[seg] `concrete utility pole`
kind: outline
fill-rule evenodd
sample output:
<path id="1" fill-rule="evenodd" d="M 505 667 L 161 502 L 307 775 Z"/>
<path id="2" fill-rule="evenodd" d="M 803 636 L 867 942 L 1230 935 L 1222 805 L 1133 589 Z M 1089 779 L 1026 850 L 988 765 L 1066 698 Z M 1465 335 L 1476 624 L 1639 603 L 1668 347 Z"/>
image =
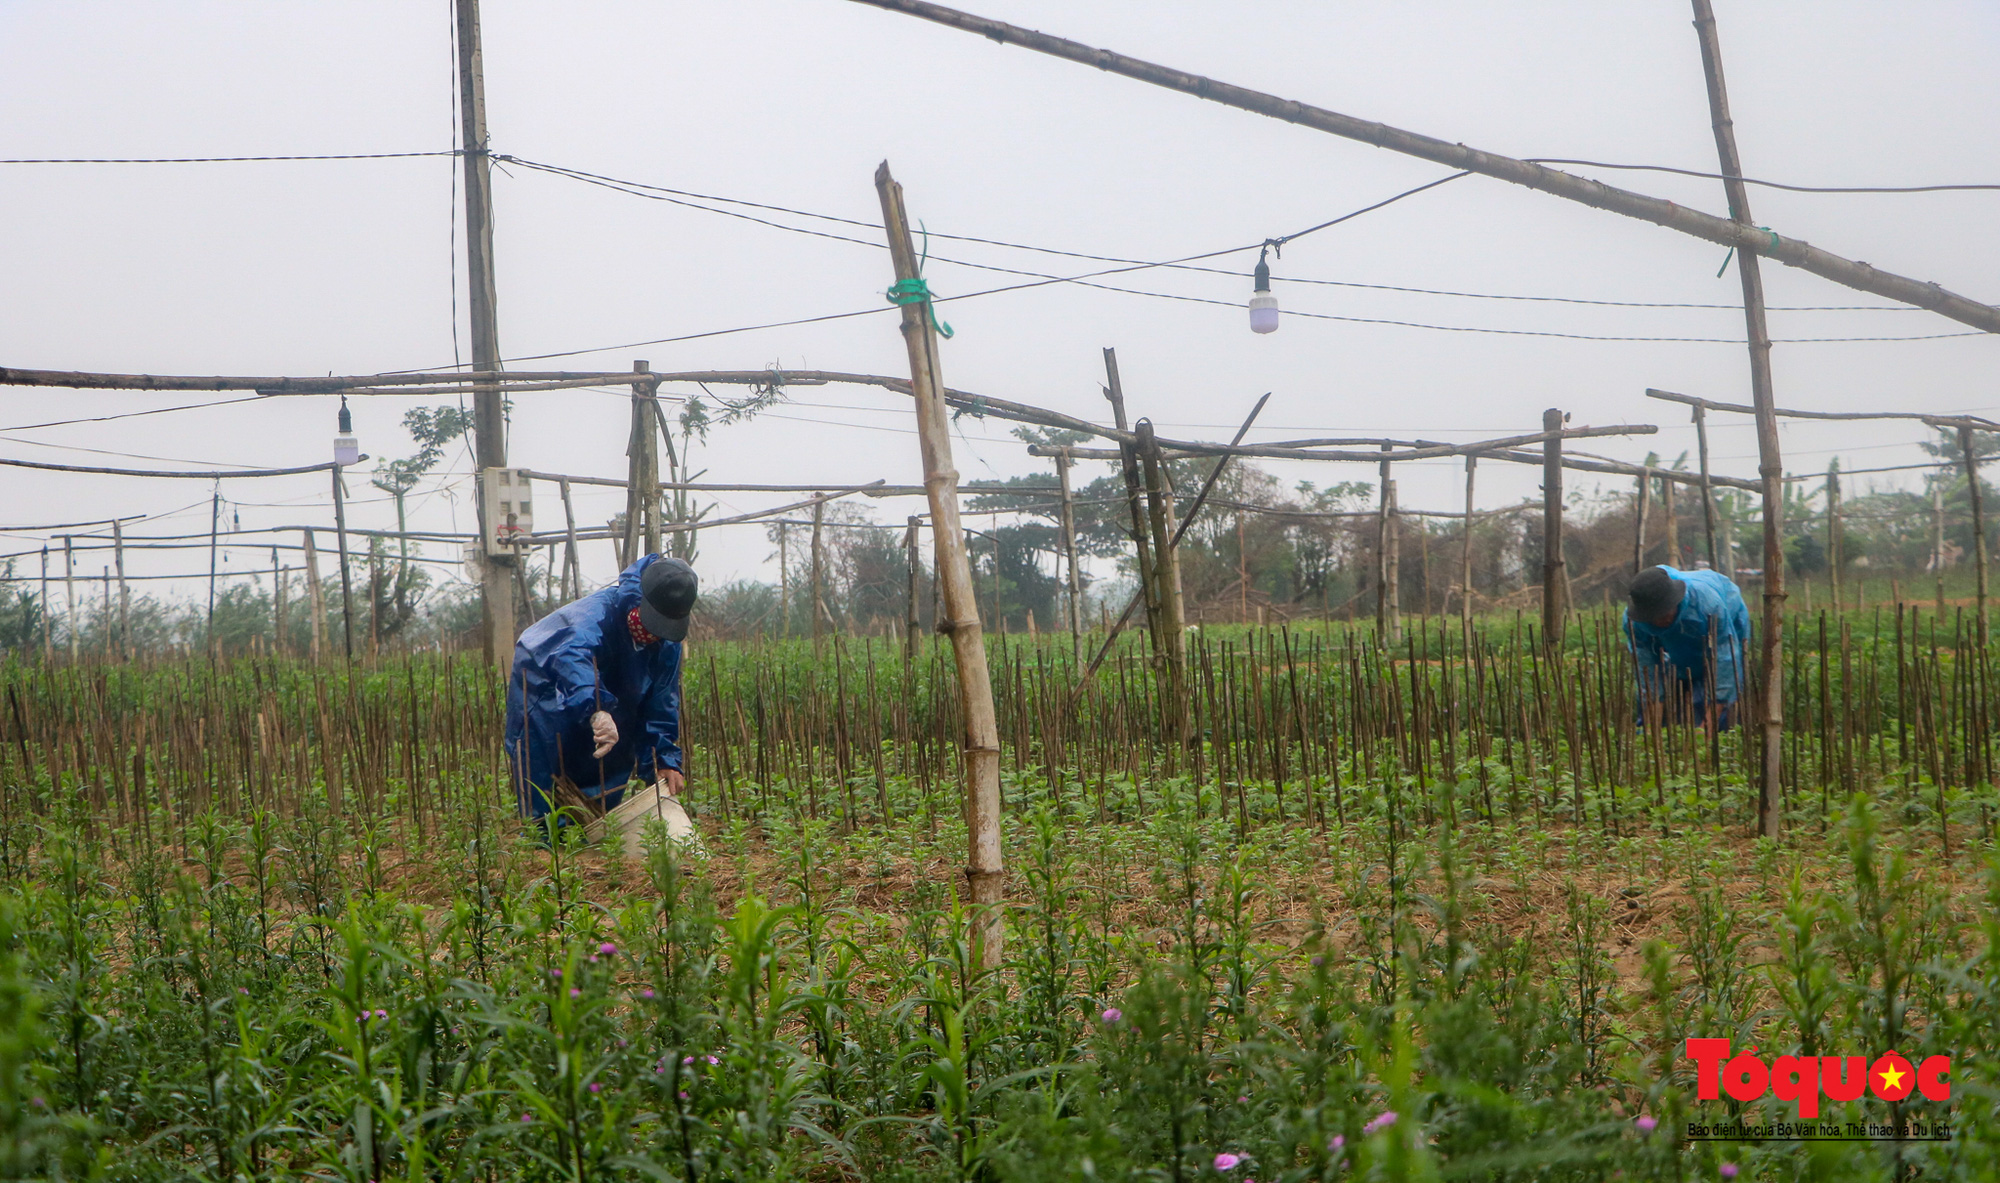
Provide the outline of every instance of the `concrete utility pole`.
<path id="1" fill-rule="evenodd" d="M 501 365 L 497 331 L 497 301 L 493 256 L 493 220 L 478 0 L 455 0 L 465 200 L 470 321 L 474 370 L 495 373 Z M 514 642 L 513 555 L 488 553 L 482 564 L 482 595 L 486 660 L 509 675 Z M 507 466 L 507 449 L 504 400 L 496 386 L 475 387 L 473 422 L 476 464 L 482 485 L 488 470 Z M 479 497 L 482 539 L 491 534 Z"/>

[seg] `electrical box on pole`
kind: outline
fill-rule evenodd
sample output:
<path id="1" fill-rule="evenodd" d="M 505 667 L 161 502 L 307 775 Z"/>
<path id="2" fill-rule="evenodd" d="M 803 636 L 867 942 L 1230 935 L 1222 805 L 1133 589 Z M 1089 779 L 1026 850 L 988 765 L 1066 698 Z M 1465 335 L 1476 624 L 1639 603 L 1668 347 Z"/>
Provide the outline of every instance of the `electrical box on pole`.
<path id="1" fill-rule="evenodd" d="M 480 483 L 484 549 L 489 554 L 516 557 L 530 544 L 533 531 L 533 494 L 528 469 L 494 467 L 484 469 Z"/>

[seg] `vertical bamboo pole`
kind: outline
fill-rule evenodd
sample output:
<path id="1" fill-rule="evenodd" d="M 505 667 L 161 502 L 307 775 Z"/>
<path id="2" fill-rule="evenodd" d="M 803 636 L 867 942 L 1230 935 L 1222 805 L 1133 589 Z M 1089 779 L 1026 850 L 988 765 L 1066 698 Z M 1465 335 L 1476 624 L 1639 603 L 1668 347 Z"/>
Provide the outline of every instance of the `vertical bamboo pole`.
<path id="1" fill-rule="evenodd" d="M 79 635 L 74 580 L 73 557 L 73 539 L 66 534 L 63 538 L 64 553 L 66 604 L 66 620 L 70 661 L 74 666 L 79 660 Z"/>
<path id="2" fill-rule="evenodd" d="M 920 602 L 921 578 L 922 570 L 919 546 L 921 519 L 918 515 L 910 515 L 907 520 L 905 543 L 907 567 L 907 583 L 905 633 L 905 656 L 907 664 L 913 666 L 920 656 L 922 636 Z"/>
<path id="3" fill-rule="evenodd" d="M 49 586 L 49 548 L 45 543 L 41 550 L 41 575 L 40 606 L 42 622 L 43 655 L 45 666 L 53 666 L 54 662 L 53 633 Z"/>
<path id="4" fill-rule="evenodd" d="M 337 464 L 332 471 L 332 482 L 342 594 L 344 641 L 345 656 L 350 662 L 353 657 L 353 624 L 351 576 L 349 571 L 345 507 L 345 497 L 341 467 Z M 505 620 L 510 628 L 513 617 L 511 591 L 509 587 L 506 602 Z M 489 612 L 489 618 L 498 619 L 497 615 Z M 489 554 L 488 563 L 493 560 Z"/>
<path id="5" fill-rule="evenodd" d="M 1469 654 L 1473 615 L 1474 501 L 1476 466 L 1477 456 L 1467 455 L 1465 459 L 1465 496 L 1461 569 L 1461 612 L 1462 630 Z"/>
<path id="6" fill-rule="evenodd" d="M 1563 551 L 1563 530 L 1562 441 L 1560 437 L 1564 416 L 1560 409 L 1550 408 L 1544 411 L 1543 431 L 1550 434 L 1543 444 L 1544 543 L 1542 609 L 1544 643 L 1552 649 L 1559 647 L 1563 639 L 1566 619 L 1566 569 Z"/>
<path id="7" fill-rule="evenodd" d="M 1676 490 L 1678 483 L 1672 476 L 1662 475 L 1660 488 L 1664 521 L 1665 565 L 1678 569 L 1682 569 L 1683 561 L 1679 538 L 1679 527 Z"/>
<path id="8" fill-rule="evenodd" d="M 953 640 L 963 716 L 969 858 L 966 873 L 973 905 L 970 942 L 982 967 L 997 968 L 1003 957 L 1004 924 L 1001 908 L 1004 877 L 1000 830 L 999 738 L 985 651 L 957 503 L 958 473 L 954 470 L 930 300 L 922 284 L 908 229 L 901 187 L 894 181 L 885 160 L 875 177 L 902 305 L 902 329 L 911 368 L 913 394 L 935 541 L 937 575 L 948 616 L 939 626 Z"/>
<path id="9" fill-rule="evenodd" d="M 1717 512 L 1711 478 L 1709 445 L 1706 429 L 1706 408 L 1697 404 L 1692 411 L 1697 432 L 1701 484 L 1700 486 L 1708 559 L 1712 569 L 1723 570 L 1723 564 L 1719 555 Z"/>
<path id="10" fill-rule="evenodd" d="M 1061 499 L 1060 522 L 1061 543 L 1068 576 L 1068 622 L 1072 638 L 1073 661 L 1081 662 L 1081 637 L 1082 625 L 1081 582 L 1075 536 L 1073 494 L 1070 476 L 1071 458 L 1066 451 L 1057 455 L 1056 464 Z"/>
<path id="11" fill-rule="evenodd" d="M 371 657 L 378 656 L 380 651 L 380 617 L 384 609 L 383 596 L 382 550 L 380 536 L 370 536 L 369 541 L 368 568 L 369 582 L 369 653 Z M 525 568 L 525 561 L 517 566 L 517 582 L 520 578 L 519 572 Z"/>
<path id="12" fill-rule="evenodd" d="M 580 560 L 570 482 L 565 476 L 558 484 L 564 511 L 566 535 L 564 566 L 564 597 L 571 600 L 582 597 Z"/>
<path id="13" fill-rule="evenodd" d="M 1159 606 L 1155 600 L 1154 560 L 1142 497 L 1138 458 L 1131 446 L 1120 441 L 1121 472 L 1126 489 L 1139 583 L 1150 637 L 1156 649 L 1160 643 L 1158 618 Z M 1106 346 L 1104 353 L 1107 376 L 1105 396 L 1113 408 L 1115 426 L 1122 432 L 1130 431 L 1115 350 Z"/>
<path id="14" fill-rule="evenodd" d="M 219 506 L 219 483 L 212 497 L 210 553 L 210 565 L 206 621 L 207 645 L 212 657 L 220 655 L 214 628 L 214 611 L 218 570 Z M 338 482 L 338 466 L 334 477 Z"/>
<path id="15" fill-rule="evenodd" d="M 118 615 L 119 651 L 122 659 L 130 660 L 132 656 L 129 628 L 130 608 L 129 588 L 126 577 L 125 556 L 122 535 L 122 523 L 115 518 L 113 524 L 115 565 L 118 583 Z"/>
<path id="16" fill-rule="evenodd" d="M 1400 643 L 1403 637 L 1400 614 L 1400 548 L 1401 538 L 1397 481 L 1392 477 L 1385 482 L 1384 545 L 1386 611 L 1389 643 Z"/>
<path id="17" fill-rule="evenodd" d="M 278 549 L 275 545 L 272 549 L 273 577 L 273 596 L 274 616 L 273 652 L 282 655 L 285 650 L 285 612 L 286 608 L 285 583 Z M 123 582 L 121 569 L 121 595 L 123 590 Z"/>
<path id="18" fill-rule="evenodd" d="M 1391 486 L 1391 465 L 1387 459 L 1378 464 L 1378 506 L 1375 554 L 1376 614 L 1377 636 L 1379 643 L 1389 643 L 1389 603 L 1388 588 L 1390 565 L 1388 557 Z M 1385 443 L 1381 447 L 1386 453 L 1393 446 Z"/>
<path id="19" fill-rule="evenodd" d="M 1161 642 L 1156 657 L 1161 675 L 1160 696 L 1163 731 L 1168 742 L 1178 746 L 1186 744 L 1189 720 L 1186 689 L 1185 631 L 1171 497 L 1166 474 L 1166 463 L 1149 419 L 1141 418 L 1135 426 L 1146 488 L 1153 545 L 1156 598 L 1161 607 L 1159 632 Z"/>
<path id="20" fill-rule="evenodd" d="M 316 663 L 321 660 L 325 637 L 325 608 L 314 531 L 308 528 L 302 531 L 304 549 L 307 587 L 309 598 L 311 631 L 310 658 Z"/>
<path id="21" fill-rule="evenodd" d="M 1635 575 L 1644 569 L 1647 518 L 1650 510 L 1650 493 L 1653 476 L 1651 467 L 1642 467 L 1642 475 L 1638 479 L 1638 490 L 1636 496 L 1634 546 L 1632 567 Z"/>
<path id="22" fill-rule="evenodd" d="M 1826 493 L 1828 509 L 1827 538 L 1827 555 L 1830 584 L 1830 596 L 1836 618 L 1840 617 L 1845 610 L 1841 583 L 1842 545 L 1841 494 L 1837 458 L 1829 463 L 1826 480 Z"/>
<path id="23" fill-rule="evenodd" d="M 826 609 L 824 599 L 824 557 L 822 536 L 824 500 L 814 502 L 812 510 L 812 526 L 810 556 L 809 610 L 811 620 L 810 634 L 817 654 L 824 642 Z"/>
<path id="24" fill-rule="evenodd" d="M 1783 647 L 1784 583 L 1783 560 L 1783 472 L 1771 367 L 1771 343 L 1767 326 L 1759 260 L 1755 252 L 1738 249 L 1736 260 L 1743 293 L 1753 396 L 1758 435 L 1764 536 L 1762 645 L 1762 759 L 1759 781 L 1758 829 L 1761 836 L 1776 838 L 1782 829 Z M 1732 220 L 1746 226 L 1754 225 L 1728 107 L 1717 31 L 1710 0 L 1691 0 L 1701 48 L 1715 139 Z"/>
<path id="25" fill-rule="evenodd" d="M 628 470 L 626 520 L 620 566 L 629 566 L 642 555 L 658 553 L 661 542 L 657 445 L 654 429 L 657 417 L 651 404 L 654 383 L 643 380 L 633 382 L 631 388 L 631 422 L 627 448 Z M 649 361 L 637 360 L 632 364 L 635 375 L 649 372 Z"/>
<path id="26" fill-rule="evenodd" d="M 1943 573 L 1946 565 L 1944 546 L 1943 476 L 1932 483 L 1932 511 L 1933 545 L 1931 568 L 1935 577 L 1935 600 L 1936 610 L 1939 615 L 1943 615 L 1945 598 Z"/>
<path id="27" fill-rule="evenodd" d="M 1959 436 L 1968 486 L 1974 541 L 1974 553 L 1977 605 L 1976 617 L 1979 645 L 1986 644 L 1988 630 L 1988 597 L 1987 546 L 1983 516 L 1983 498 L 1978 474 L 1975 447 L 1976 440 L 1971 428 L 1960 426 Z"/>

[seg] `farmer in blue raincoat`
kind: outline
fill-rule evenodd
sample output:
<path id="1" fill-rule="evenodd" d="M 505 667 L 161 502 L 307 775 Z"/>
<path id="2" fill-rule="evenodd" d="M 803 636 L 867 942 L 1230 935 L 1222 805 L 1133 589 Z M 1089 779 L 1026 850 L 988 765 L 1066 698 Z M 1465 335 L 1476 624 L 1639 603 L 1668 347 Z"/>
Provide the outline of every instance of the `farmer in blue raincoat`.
<path id="1" fill-rule="evenodd" d="M 508 692 L 505 736 L 521 814 L 532 821 L 544 818 L 559 801 L 556 786 L 559 777 L 604 810 L 615 807 L 634 776 L 657 783 L 664 795 L 677 796 L 684 783 L 680 742 L 681 647 L 698 594 L 698 578 L 683 559 L 646 555 L 626 569 L 615 584 L 558 609 L 526 630 L 518 642 Z"/>
<path id="2" fill-rule="evenodd" d="M 1734 583 L 1716 570 L 1686 571 L 1658 565 L 1641 572 L 1632 582 L 1625 629 L 1636 660 L 1640 717 L 1643 723 L 1654 704 L 1664 704 L 1668 719 L 1725 729 L 1732 726 L 1750 639 L 1750 621 L 1745 601 Z"/>

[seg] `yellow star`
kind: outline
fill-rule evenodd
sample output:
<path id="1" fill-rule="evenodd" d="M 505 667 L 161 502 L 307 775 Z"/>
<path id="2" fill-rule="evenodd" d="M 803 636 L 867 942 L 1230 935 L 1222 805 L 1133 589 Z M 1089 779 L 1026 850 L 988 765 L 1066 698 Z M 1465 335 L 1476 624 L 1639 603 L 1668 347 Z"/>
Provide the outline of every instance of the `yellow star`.
<path id="1" fill-rule="evenodd" d="M 1897 1091 L 1901 1086 L 1901 1081 L 1905 1075 L 1892 1065 L 1881 1070 L 1881 1077 L 1885 1091 Z"/>

